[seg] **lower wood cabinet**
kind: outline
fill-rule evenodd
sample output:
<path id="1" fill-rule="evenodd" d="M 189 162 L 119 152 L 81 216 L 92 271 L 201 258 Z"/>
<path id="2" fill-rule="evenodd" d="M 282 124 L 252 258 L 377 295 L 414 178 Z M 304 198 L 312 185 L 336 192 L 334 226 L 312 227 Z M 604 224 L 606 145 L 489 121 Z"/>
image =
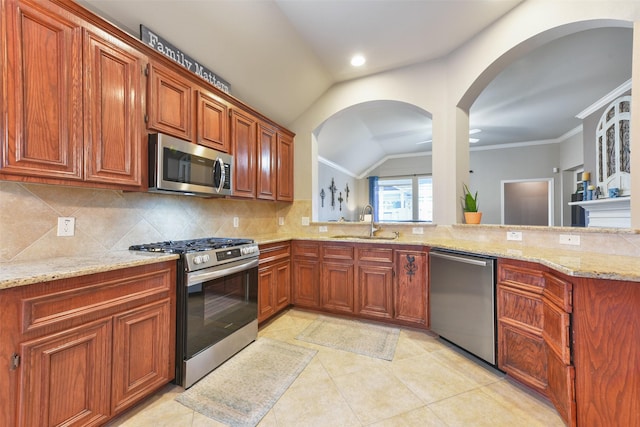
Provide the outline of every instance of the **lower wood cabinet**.
<path id="1" fill-rule="evenodd" d="M 386 245 L 362 243 L 305 241 L 293 241 L 292 246 L 293 259 L 292 288 L 292 301 L 295 306 L 322 310 L 340 314 L 352 314 L 359 317 L 383 320 L 420 327 L 428 327 L 428 262 L 427 253 L 421 246 Z"/>
<path id="2" fill-rule="evenodd" d="M 498 265 L 497 308 L 498 332 L 498 366 L 509 375 L 541 393 L 549 398 L 567 424 L 571 426 L 576 425 L 575 369 L 572 365 L 571 344 L 570 339 L 573 283 L 566 281 L 537 264 L 519 261 L 500 259 Z"/>
<path id="3" fill-rule="evenodd" d="M 0 379 L 0 398 L 5 404 L 0 413 L 0 425 L 34 426 L 81 425 L 99 425 L 128 408 L 173 379 L 175 370 L 175 295 L 176 273 L 175 261 L 171 261 L 8 289 L 0 291 L 0 302 L 3 308 L 0 319 L 3 324 L 1 364 L 12 367 Z"/>
<path id="4" fill-rule="evenodd" d="M 258 290 L 258 321 L 260 322 L 267 319 L 290 305 L 291 299 L 291 262 L 290 258 L 291 248 L 289 241 L 264 245 L 260 245 L 260 262 L 258 274 L 259 279 Z"/>

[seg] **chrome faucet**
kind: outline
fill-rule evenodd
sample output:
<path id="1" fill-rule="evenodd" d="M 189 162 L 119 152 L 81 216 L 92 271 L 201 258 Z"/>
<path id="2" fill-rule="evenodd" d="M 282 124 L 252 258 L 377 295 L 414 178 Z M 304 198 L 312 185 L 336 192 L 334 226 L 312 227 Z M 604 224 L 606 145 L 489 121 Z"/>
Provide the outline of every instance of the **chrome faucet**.
<path id="1" fill-rule="evenodd" d="M 374 218 L 373 209 L 372 205 L 368 204 L 363 208 L 362 213 L 363 222 L 368 211 L 371 216 L 370 225 L 370 232 L 369 237 L 373 237 L 375 232 L 379 230 L 379 228 L 375 228 L 374 225 Z"/>

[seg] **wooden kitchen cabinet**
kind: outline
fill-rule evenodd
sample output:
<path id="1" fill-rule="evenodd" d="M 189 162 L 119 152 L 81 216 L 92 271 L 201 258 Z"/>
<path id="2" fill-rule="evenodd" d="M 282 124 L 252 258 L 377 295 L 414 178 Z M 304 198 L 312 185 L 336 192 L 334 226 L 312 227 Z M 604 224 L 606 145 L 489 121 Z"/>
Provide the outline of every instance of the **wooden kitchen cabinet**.
<path id="1" fill-rule="evenodd" d="M 191 142 L 193 138 L 193 88 L 190 82 L 177 73 L 155 62 L 151 62 L 148 66 L 147 114 L 147 126 L 149 130 L 161 132 Z"/>
<path id="2" fill-rule="evenodd" d="M 258 311 L 258 321 L 261 322 L 278 313 L 290 305 L 291 299 L 291 246 L 289 242 L 280 242 L 264 245 L 260 245 L 260 262 L 258 274 L 259 278 Z"/>
<path id="3" fill-rule="evenodd" d="M 276 182 L 277 194 L 276 198 L 278 201 L 293 202 L 294 198 L 294 139 L 292 135 L 279 131 L 277 135 L 277 159 Z"/>
<path id="4" fill-rule="evenodd" d="M 85 87 L 84 107 L 85 129 L 84 139 L 85 153 L 85 166 L 84 177 L 85 181 L 137 187 L 142 186 L 142 169 L 143 145 L 146 135 L 142 122 L 143 108 L 143 74 L 146 58 L 123 42 L 107 41 L 107 35 L 85 30 L 84 49 L 85 65 L 84 69 Z"/>
<path id="5" fill-rule="evenodd" d="M 321 307 L 326 310 L 339 313 L 353 313 L 354 309 L 354 286 L 355 272 L 354 268 L 355 250 L 355 246 L 351 244 L 332 243 L 324 242 L 321 248 L 322 254 L 321 287 Z"/>
<path id="6" fill-rule="evenodd" d="M 173 379 L 175 371 L 175 303 L 176 261 L 170 261 L 7 289 L 0 291 L 1 319 L 3 324 L 0 363 L 11 368 L 0 379 L 0 398 L 6 405 L 0 411 L 0 425 L 35 426 L 72 425 L 97 425 L 103 423 L 155 391 Z"/>
<path id="7" fill-rule="evenodd" d="M 276 200 L 277 192 L 277 142 L 277 130 L 263 122 L 257 122 L 257 129 L 258 136 L 257 143 L 257 165 L 256 186 L 257 198 L 267 200 Z"/>
<path id="8" fill-rule="evenodd" d="M 320 264 L 320 243 L 311 241 L 292 241 L 292 302 L 295 306 L 316 309 L 320 307 L 320 275 L 321 271 Z"/>
<path id="9" fill-rule="evenodd" d="M 498 336 L 498 367 L 510 375 L 543 394 L 547 395 L 547 360 L 546 347 L 542 336 L 543 320 L 543 308 L 542 295 L 544 287 L 544 278 L 542 272 L 536 264 L 522 262 L 498 260 L 497 308 Z"/>
<path id="10" fill-rule="evenodd" d="M 427 253 L 419 248 L 394 249 L 395 263 L 394 304 L 394 319 L 412 324 L 424 326 L 428 326 L 428 317 L 427 313 L 428 301 L 428 266 Z"/>
<path id="11" fill-rule="evenodd" d="M 233 179 L 233 196 L 237 197 L 252 198 L 256 198 L 256 175 L 257 119 L 252 115 L 237 109 L 232 109 L 231 114 L 231 136 L 232 150 L 234 158 Z"/>
<path id="12" fill-rule="evenodd" d="M 379 319 L 392 319 L 394 311 L 393 306 L 393 247 L 381 247 L 377 245 L 362 245 L 357 248 L 357 255 L 358 271 L 356 285 L 357 293 L 355 311 L 358 315 Z"/>
<path id="13" fill-rule="evenodd" d="M 196 115 L 197 119 L 196 126 L 196 142 L 201 145 L 208 147 L 221 152 L 230 153 L 231 147 L 228 130 L 229 116 L 229 107 L 227 103 L 219 97 L 210 92 L 200 89 L 196 95 Z"/>
<path id="14" fill-rule="evenodd" d="M 513 377 L 548 397 L 566 423 L 570 426 L 576 425 L 575 369 L 572 361 L 571 326 L 571 314 L 573 310 L 573 284 L 535 263 L 500 259 L 498 266 L 497 314 L 498 320 L 498 366 Z"/>
<path id="15" fill-rule="evenodd" d="M 143 67 L 147 60 L 142 53 L 53 3 L 22 0 L 7 0 L 2 11 L 6 24 L 1 37 L 2 51 L 7 59 L 2 65 L 2 74 L 6 77 L 4 91 L 7 101 L 3 125 L 7 137 L 3 140 L 0 176 L 4 179 L 46 183 L 62 183 L 80 185 L 89 182 L 98 187 L 133 189 L 142 187 L 142 141 L 145 134 L 142 125 L 143 81 Z"/>

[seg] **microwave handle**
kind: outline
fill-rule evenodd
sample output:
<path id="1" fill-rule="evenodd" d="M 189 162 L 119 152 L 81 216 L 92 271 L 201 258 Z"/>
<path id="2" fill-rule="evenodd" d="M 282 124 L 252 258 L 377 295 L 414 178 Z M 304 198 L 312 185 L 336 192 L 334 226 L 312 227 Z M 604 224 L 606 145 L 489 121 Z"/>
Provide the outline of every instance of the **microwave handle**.
<path id="1" fill-rule="evenodd" d="M 226 173 L 223 160 L 221 158 L 217 158 L 216 160 L 219 164 L 220 165 L 221 173 L 220 182 L 218 187 L 217 190 L 218 194 L 221 190 L 222 191 L 226 178 Z M 215 172 L 215 167 L 214 170 Z"/>

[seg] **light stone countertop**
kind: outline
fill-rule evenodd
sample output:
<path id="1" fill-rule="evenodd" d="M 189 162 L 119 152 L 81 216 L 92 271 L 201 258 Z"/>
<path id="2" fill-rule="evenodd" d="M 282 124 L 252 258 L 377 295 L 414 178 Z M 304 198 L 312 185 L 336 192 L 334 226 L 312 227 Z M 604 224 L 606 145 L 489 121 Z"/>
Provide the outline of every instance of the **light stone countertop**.
<path id="1" fill-rule="evenodd" d="M 281 234 L 255 236 L 256 242 L 260 244 L 276 243 L 293 239 L 303 240 L 336 241 L 381 244 L 421 245 L 433 248 L 439 248 L 539 263 L 569 276 L 640 282 L 640 258 L 631 256 L 609 255 L 599 253 L 541 248 L 523 245 L 509 245 L 492 242 L 483 242 L 407 235 L 394 240 L 348 238 L 339 239 L 328 236 L 296 236 Z M 53 258 L 35 261 L 7 262 L 0 263 L 0 290 L 20 286 L 136 266 L 178 259 L 180 255 L 131 251 L 127 250 L 87 256 Z"/>
<path id="2" fill-rule="evenodd" d="M 570 276 L 590 278 L 633 281 L 640 282 L 640 258 L 632 256 L 610 255 L 592 252 L 556 249 L 514 244 L 510 245 L 491 242 L 483 242 L 441 238 L 420 237 L 407 235 L 394 240 L 372 239 L 360 239 L 354 238 L 340 239 L 329 236 L 296 237 L 279 235 L 266 235 L 254 239 L 260 244 L 274 243 L 291 239 L 327 241 L 339 241 L 379 244 L 424 245 L 434 249 L 438 248 L 538 263 Z"/>
<path id="3" fill-rule="evenodd" d="M 52 258 L 34 261 L 8 262 L 0 263 L 0 289 L 4 289 L 32 284 L 114 270 L 124 268 L 178 259 L 180 255 L 130 251 L 126 250 L 94 255 Z"/>

